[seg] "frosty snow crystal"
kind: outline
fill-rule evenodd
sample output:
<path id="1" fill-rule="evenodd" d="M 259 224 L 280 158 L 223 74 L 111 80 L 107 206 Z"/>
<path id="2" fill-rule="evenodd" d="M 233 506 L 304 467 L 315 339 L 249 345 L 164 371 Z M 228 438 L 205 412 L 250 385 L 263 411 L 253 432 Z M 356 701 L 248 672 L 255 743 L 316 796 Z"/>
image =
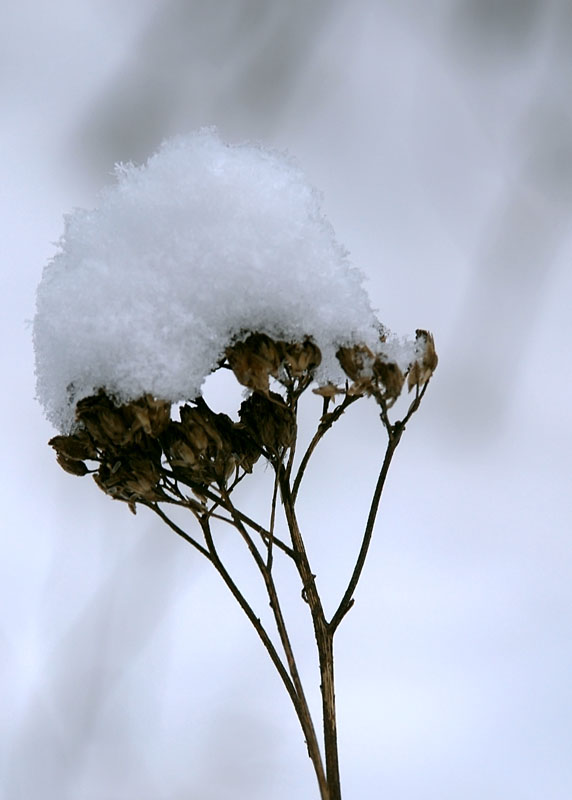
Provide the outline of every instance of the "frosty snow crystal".
<path id="1" fill-rule="evenodd" d="M 115 184 L 102 193 L 98 207 L 92 211 L 78 210 L 68 216 L 58 252 L 46 269 L 38 291 L 34 336 L 37 362 L 38 395 L 51 421 L 64 432 L 70 429 L 76 402 L 104 387 L 122 402 L 148 393 L 173 403 L 198 396 L 205 377 L 215 368 L 229 342 L 247 330 L 297 342 L 310 336 L 322 352 L 322 362 L 316 374 L 317 381 L 337 383 L 344 377 L 334 353 L 340 345 L 364 343 L 375 350 L 380 326 L 371 308 L 359 272 L 350 265 L 320 207 L 320 197 L 294 163 L 284 155 L 253 145 L 228 146 L 210 129 L 169 141 L 144 166 L 118 165 Z"/>

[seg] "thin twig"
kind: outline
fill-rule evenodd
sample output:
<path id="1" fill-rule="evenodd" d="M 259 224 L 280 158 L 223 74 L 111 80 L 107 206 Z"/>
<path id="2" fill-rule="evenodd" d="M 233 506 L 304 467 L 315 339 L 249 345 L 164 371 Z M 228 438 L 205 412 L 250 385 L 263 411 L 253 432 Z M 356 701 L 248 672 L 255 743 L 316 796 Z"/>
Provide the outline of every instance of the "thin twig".
<path id="1" fill-rule="evenodd" d="M 327 431 L 331 428 L 334 423 L 345 411 L 349 406 L 359 398 L 359 395 L 346 395 L 344 399 L 333 411 L 323 415 L 318 427 L 316 433 L 309 444 L 300 463 L 293 485 L 292 494 L 293 500 L 295 503 L 301 481 L 309 461 L 316 447 Z"/>
<path id="2" fill-rule="evenodd" d="M 194 539 L 168 517 L 162 510 L 157 503 L 150 503 L 139 501 L 157 514 L 173 531 L 190 544 L 209 560 L 210 560 L 209 552 L 198 542 Z"/>
<path id="3" fill-rule="evenodd" d="M 163 466 L 163 471 L 171 477 L 175 477 L 176 480 L 191 488 L 200 489 L 200 494 L 206 498 L 220 505 L 224 508 L 224 504 L 222 501 L 222 496 L 217 494 L 210 489 L 203 485 L 199 486 L 176 476 L 171 472 L 167 470 Z M 270 538 L 270 533 L 261 525 L 252 519 L 241 511 L 236 508 L 236 512 L 242 522 L 254 530 L 267 540 Z M 292 551 L 284 544 L 282 548 L 293 558 Z M 185 501 L 189 500 L 182 495 Z"/>
<path id="4" fill-rule="evenodd" d="M 220 558 L 213 539 L 208 520 L 203 518 L 200 522 L 207 545 L 209 559 L 215 567 L 260 637 L 289 694 L 295 707 L 298 708 L 298 696 L 292 680 L 275 647 L 261 622 L 229 574 Z"/>
<path id="5" fill-rule="evenodd" d="M 407 424 L 413 414 L 418 408 L 427 387 L 428 381 L 421 390 L 417 390 L 416 396 L 412 402 L 404 419 L 393 424 L 389 423 L 386 406 L 382 404 L 382 419 L 388 430 L 389 441 L 374 492 L 360 549 L 349 583 L 337 609 L 329 623 L 330 630 L 334 633 L 341 621 L 354 604 L 353 596 L 362 572 L 372 536 L 381 497 L 385 482 L 392 459 Z"/>
<path id="6" fill-rule="evenodd" d="M 289 678 L 283 663 L 271 642 L 266 631 L 230 577 L 218 555 L 207 521 L 201 521 L 209 550 L 214 564 L 258 632 L 288 691 L 305 736 L 308 753 L 313 765 L 320 790 L 322 800 L 331 800 L 329 793 L 317 737 L 299 674 L 292 647 L 283 616 L 272 576 L 239 518 L 235 515 L 235 526 L 245 541 L 263 577 L 280 640 L 282 644 L 288 666 Z M 234 507 L 227 495 L 226 500 L 233 509 Z"/>
<path id="7" fill-rule="evenodd" d="M 275 474 L 271 507 L 270 522 L 269 529 L 270 537 L 267 543 L 267 560 L 266 565 L 269 572 L 272 570 L 273 560 L 273 545 L 275 541 L 274 533 L 276 510 L 276 506 L 278 487 L 278 476 Z M 294 555 L 292 550 L 288 548 L 289 551 Z"/>

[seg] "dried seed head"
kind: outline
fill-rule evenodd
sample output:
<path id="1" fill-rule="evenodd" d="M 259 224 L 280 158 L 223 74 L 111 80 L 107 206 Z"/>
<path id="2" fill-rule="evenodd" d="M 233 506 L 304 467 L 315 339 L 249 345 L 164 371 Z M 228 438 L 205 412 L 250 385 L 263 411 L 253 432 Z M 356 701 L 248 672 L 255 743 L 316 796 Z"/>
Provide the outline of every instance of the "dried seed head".
<path id="1" fill-rule="evenodd" d="M 198 462 L 198 453 L 188 440 L 185 427 L 181 422 L 171 421 L 162 435 L 161 440 L 167 457 L 171 466 L 189 469 L 194 469 Z"/>
<path id="2" fill-rule="evenodd" d="M 76 409 L 76 418 L 87 430 L 99 447 L 122 447 L 138 441 L 144 436 L 158 436 L 166 427 L 170 418 L 170 404 L 164 401 L 158 400 L 147 394 L 134 401 L 122 405 L 118 405 L 102 389 L 96 395 L 79 400 Z"/>
<path id="3" fill-rule="evenodd" d="M 375 361 L 375 357 L 373 353 L 366 345 L 360 344 L 350 347 L 340 347 L 336 353 L 336 355 L 344 371 L 353 382 L 360 382 L 366 379 L 371 379 L 373 372 L 373 366 Z"/>
<path id="4" fill-rule="evenodd" d="M 261 454 L 260 448 L 255 442 L 247 430 L 243 423 L 237 423 L 233 425 L 232 441 L 233 451 L 233 456 L 236 460 L 236 464 L 245 471 L 250 473 Z"/>
<path id="5" fill-rule="evenodd" d="M 200 397 L 196 402 L 196 407 L 184 406 L 180 409 L 181 423 L 172 422 L 161 438 L 166 455 L 175 473 L 182 471 L 181 481 L 186 479 L 198 484 L 209 484 L 215 481 L 224 483 L 240 465 L 249 472 L 259 455 L 252 440 L 226 414 L 214 414 Z"/>
<path id="6" fill-rule="evenodd" d="M 208 421 L 204 419 L 199 409 L 186 405 L 180 408 L 181 427 L 187 440 L 197 455 L 206 451 L 213 440 L 216 446 L 222 446 L 222 441 L 217 431 L 208 425 Z M 209 426 L 212 430 L 208 430 Z"/>
<path id="7" fill-rule="evenodd" d="M 414 362 L 409 370 L 408 379 L 408 391 L 411 391 L 414 386 L 420 388 L 429 380 L 436 368 L 438 363 L 438 359 L 435 348 L 433 335 L 425 330 L 418 329 L 416 332 L 416 337 L 418 341 L 423 347 L 423 353 L 422 357 Z"/>
<path id="8" fill-rule="evenodd" d="M 277 453 L 284 448 L 290 447 L 294 441 L 296 432 L 295 419 L 292 411 L 285 403 L 280 395 L 270 392 L 267 397 L 258 394 L 254 394 L 241 404 L 239 414 L 244 426 L 258 445 L 266 448 L 272 452 Z"/>
<path id="9" fill-rule="evenodd" d="M 283 360 L 287 365 L 292 376 L 299 377 L 308 372 L 312 372 L 320 365 L 322 358 L 320 349 L 311 340 L 307 339 L 302 342 L 282 343 Z"/>
<path id="10" fill-rule="evenodd" d="M 269 376 L 277 376 L 282 357 L 279 345 L 270 338 L 264 334 L 255 333 L 250 335 L 244 342 L 238 342 L 226 350 L 226 355 L 230 366 L 239 382 L 250 389 L 266 394 L 269 390 Z"/>
<path id="11" fill-rule="evenodd" d="M 123 407 L 127 416 L 131 418 L 131 425 L 132 433 L 141 430 L 147 435 L 155 437 L 160 435 L 164 431 L 168 424 L 170 419 L 170 403 L 155 399 L 150 393 L 145 395 Z"/>
<path id="12" fill-rule="evenodd" d="M 102 465 L 98 473 L 94 478 L 98 486 L 112 497 L 132 503 L 138 500 L 144 500 L 149 502 L 161 499 L 163 495 L 158 485 L 160 477 L 160 468 L 149 454 L 136 449 L 126 450 L 122 452 L 120 460 Z"/>
<path id="13" fill-rule="evenodd" d="M 378 357 L 375 361 L 373 369 L 376 384 L 379 388 L 380 383 L 384 389 L 383 394 L 384 399 L 395 401 L 399 396 L 402 390 L 405 380 L 405 378 L 398 365 L 393 362 L 386 362 Z"/>
<path id="14" fill-rule="evenodd" d="M 76 418 L 87 430 L 97 445 L 101 447 L 114 446 L 123 446 L 131 441 L 132 437 L 129 424 L 122 412 L 120 407 L 116 406 L 102 389 L 98 394 L 83 399 L 78 402 L 76 409 Z"/>
<path id="15" fill-rule="evenodd" d="M 89 472 L 89 469 L 83 461 L 74 458 L 70 458 L 63 454 L 63 452 L 57 452 L 57 462 L 65 471 L 73 475 L 79 476 L 83 476 Z"/>
<path id="16" fill-rule="evenodd" d="M 82 460 L 86 459 L 95 460 L 98 458 L 97 450 L 86 430 L 80 430 L 74 434 L 67 436 L 55 436 L 47 443 L 55 449 L 57 453 L 62 455 L 69 459 L 76 460 Z"/>

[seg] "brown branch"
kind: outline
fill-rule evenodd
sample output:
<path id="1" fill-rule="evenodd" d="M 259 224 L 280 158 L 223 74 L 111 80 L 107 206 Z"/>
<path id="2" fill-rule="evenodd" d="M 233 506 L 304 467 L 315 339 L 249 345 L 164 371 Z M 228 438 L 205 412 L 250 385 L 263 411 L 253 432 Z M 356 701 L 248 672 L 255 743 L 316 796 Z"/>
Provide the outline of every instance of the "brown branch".
<path id="1" fill-rule="evenodd" d="M 303 597 L 309 605 L 317 645 L 321 680 L 322 714 L 327 783 L 329 800 L 341 800 L 341 788 L 339 770 L 334 682 L 333 645 L 333 632 L 329 628 L 308 558 L 296 516 L 294 500 L 285 471 L 279 467 L 280 489 L 294 550 L 298 557 L 296 562 L 303 586 Z"/>
<path id="2" fill-rule="evenodd" d="M 292 498 L 295 503 L 301 481 L 309 461 L 316 447 L 325 434 L 352 403 L 358 399 L 360 395 L 346 395 L 343 402 L 332 411 L 323 415 L 315 434 L 308 446 L 301 461 L 293 484 L 292 493 Z"/>
<path id="3" fill-rule="evenodd" d="M 330 631 L 335 632 L 341 621 L 354 604 L 353 596 L 363 569 L 370 544 L 381 497 L 387 475 L 393 456 L 408 422 L 419 406 L 428 384 L 428 380 L 420 391 L 416 386 L 416 396 L 410 405 L 407 413 L 403 420 L 397 422 L 392 425 L 389 421 L 385 404 L 380 403 L 382 409 L 381 416 L 388 433 L 389 439 L 385 455 L 375 488 L 361 545 L 357 560 L 347 588 L 329 624 Z"/>
<path id="4" fill-rule="evenodd" d="M 281 609 L 275 585 L 270 572 L 266 567 L 257 549 L 237 516 L 234 524 L 243 537 L 263 577 L 281 643 L 287 660 L 289 675 L 260 620 L 254 613 L 225 568 L 216 550 L 208 521 L 201 521 L 212 561 L 258 633 L 288 692 L 299 720 L 305 738 L 309 756 L 312 762 L 318 783 L 322 800 L 332 800 L 329 793 L 320 750 L 312 719 L 298 671 L 293 651 Z"/>
<path id="5" fill-rule="evenodd" d="M 205 548 L 171 520 L 162 510 L 157 503 L 150 503 L 142 501 L 137 501 L 139 502 L 152 510 L 178 535 L 190 544 L 209 560 L 211 560 L 209 553 Z"/>
<path id="6" fill-rule="evenodd" d="M 382 492 L 393 455 L 400 439 L 395 437 L 389 439 L 384 459 L 376 485 L 370 508 L 362 542 L 356 563 L 348 585 L 338 607 L 329 624 L 330 631 L 335 632 L 342 619 L 351 608 L 354 602 L 353 595 L 362 572 L 370 544 Z"/>
<path id="7" fill-rule="evenodd" d="M 269 572 L 272 570 L 273 560 L 273 545 L 275 541 L 274 532 L 276 512 L 276 505 L 278 489 L 278 476 L 275 474 L 271 507 L 270 522 L 269 529 L 270 537 L 267 543 L 267 560 L 266 565 Z M 289 548 L 287 548 L 290 553 L 294 556 L 293 551 Z M 284 545 L 282 546 L 286 547 L 288 546 Z"/>
<path id="8" fill-rule="evenodd" d="M 267 541 L 271 538 L 271 534 L 265 528 L 235 507 L 236 513 L 242 522 L 257 532 L 263 539 Z M 180 482 L 192 488 L 200 488 L 200 494 L 229 511 L 225 506 L 222 496 L 217 494 L 207 487 L 195 485 L 188 483 L 181 479 Z M 286 544 L 281 542 L 274 537 L 274 543 L 283 550 L 292 558 L 294 558 L 293 552 Z M 163 467 L 163 471 L 172 478 L 175 474 L 167 470 Z M 188 500 L 181 494 L 185 501 L 185 505 L 188 505 Z"/>

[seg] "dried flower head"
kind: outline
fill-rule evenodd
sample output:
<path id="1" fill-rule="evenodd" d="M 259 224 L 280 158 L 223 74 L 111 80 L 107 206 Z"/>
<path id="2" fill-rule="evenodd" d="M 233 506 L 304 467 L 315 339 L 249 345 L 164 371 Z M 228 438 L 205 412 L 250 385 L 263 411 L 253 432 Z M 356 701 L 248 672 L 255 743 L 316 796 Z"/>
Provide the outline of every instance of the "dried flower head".
<path id="1" fill-rule="evenodd" d="M 414 362 L 410 369 L 408 377 L 408 390 L 411 391 L 414 387 L 421 388 L 430 378 L 433 374 L 438 364 L 438 359 L 435 348 L 433 335 L 424 330 L 418 329 L 416 332 L 417 341 L 422 348 L 422 354 L 420 358 Z"/>

